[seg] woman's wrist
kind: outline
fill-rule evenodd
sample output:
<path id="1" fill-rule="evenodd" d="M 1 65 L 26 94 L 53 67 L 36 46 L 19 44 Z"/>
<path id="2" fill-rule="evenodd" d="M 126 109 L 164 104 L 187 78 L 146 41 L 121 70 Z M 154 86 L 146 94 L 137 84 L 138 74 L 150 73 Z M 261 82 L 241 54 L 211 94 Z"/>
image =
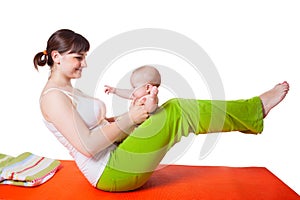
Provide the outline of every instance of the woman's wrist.
<path id="1" fill-rule="evenodd" d="M 136 123 L 134 121 L 131 117 L 129 113 L 126 113 L 122 115 L 117 118 L 115 122 L 118 127 L 122 132 L 127 133 L 129 134 L 131 131 L 134 126 L 135 128 Z"/>

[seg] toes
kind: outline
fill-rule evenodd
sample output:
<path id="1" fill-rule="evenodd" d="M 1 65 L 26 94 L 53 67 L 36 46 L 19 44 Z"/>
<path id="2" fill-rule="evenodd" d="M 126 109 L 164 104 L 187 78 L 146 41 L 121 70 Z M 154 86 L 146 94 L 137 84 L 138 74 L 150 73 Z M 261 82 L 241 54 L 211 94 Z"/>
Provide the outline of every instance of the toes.
<path id="1" fill-rule="evenodd" d="M 289 85 L 287 81 L 284 81 L 282 84 L 288 87 L 289 87 Z"/>
<path id="2" fill-rule="evenodd" d="M 289 86 L 288 81 L 287 83 L 286 81 L 282 83 L 285 85 L 285 89 L 286 91 L 289 90 Z"/>
<path id="3" fill-rule="evenodd" d="M 277 86 L 282 86 L 281 89 L 282 87 L 283 91 L 288 91 L 289 89 L 289 85 L 287 81 L 285 81 L 276 85 Z"/>

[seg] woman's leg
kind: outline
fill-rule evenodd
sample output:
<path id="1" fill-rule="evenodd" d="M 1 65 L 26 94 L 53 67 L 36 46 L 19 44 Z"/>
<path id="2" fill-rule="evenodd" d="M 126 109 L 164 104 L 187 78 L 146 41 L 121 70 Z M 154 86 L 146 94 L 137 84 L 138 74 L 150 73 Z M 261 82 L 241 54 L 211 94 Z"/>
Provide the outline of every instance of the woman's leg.
<path id="1" fill-rule="evenodd" d="M 123 141 L 115 151 L 111 153 L 111 157 L 108 164 L 97 185 L 99 189 L 111 191 L 126 191 L 138 188 L 144 184 L 158 165 L 169 149 L 180 140 L 182 136 L 186 136 L 191 132 L 198 134 L 213 132 L 217 132 L 238 131 L 257 134 L 261 132 L 263 128 L 263 113 L 261 99 L 258 97 L 247 100 L 227 101 L 193 100 L 183 99 L 173 99 L 167 102 L 152 116 L 136 129 L 128 138 Z"/>
<path id="2" fill-rule="evenodd" d="M 214 132 L 238 131 L 255 134 L 260 133 L 263 129 L 263 119 L 269 112 L 275 106 L 284 99 L 289 89 L 289 85 L 286 81 L 277 85 L 272 89 L 259 96 L 248 100 L 226 101 L 193 100 L 175 99 L 169 101 L 162 105 L 160 109 L 133 132 L 116 150 L 111 153 L 110 159 L 97 185 L 98 188 L 109 191 L 127 191 L 136 189 L 143 185 L 149 178 L 164 156 L 171 147 L 180 140 L 182 136 L 186 136 L 191 132 L 198 134 Z"/>

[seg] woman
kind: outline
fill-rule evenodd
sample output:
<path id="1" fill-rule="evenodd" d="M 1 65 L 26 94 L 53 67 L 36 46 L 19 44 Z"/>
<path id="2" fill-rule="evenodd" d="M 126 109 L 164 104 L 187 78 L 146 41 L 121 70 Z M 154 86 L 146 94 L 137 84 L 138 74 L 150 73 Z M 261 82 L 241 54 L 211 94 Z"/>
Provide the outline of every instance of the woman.
<path id="1" fill-rule="evenodd" d="M 81 171 L 93 186 L 106 191 L 127 191 L 139 188 L 147 181 L 166 153 L 182 136 L 186 136 L 191 132 L 198 134 L 213 132 L 237 131 L 255 134 L 261 133 L 263 129 L 263 118 L 267 116 L 270 110 L 284 99 L 289 89 L 289 84 L 285 82 L 278 84 L 272 89 L 259 96 L 247 100 L 227 101 L 193 100 L 189 99 L 173 99 L 166 102 L 150 117 L 143 105 L 133 105 L 128 112 L 121 116 L 108 119 L 105 114 L 105 106 L 102 101 L 86 95 L 72 86 L 71 80 L 80 78 L 83 70 L 86 66 L 86 56 L 90 46 L 88 41 L 82 36 L 70 30 L 63 29 L 55 32 L 49 39 L 45 51 L 37 53 L 33 60 L 36 69 L 47 64 L 51 70 L 50 76 L 41 94 L 40 101 L 41 111 L 44 117 L 46 125 L 63 145 L 67 148 Z M 119 140 L 124 140 L 118 145 L 114 144 Z M 136 128 L 137 123 L 141 125 Z"/>

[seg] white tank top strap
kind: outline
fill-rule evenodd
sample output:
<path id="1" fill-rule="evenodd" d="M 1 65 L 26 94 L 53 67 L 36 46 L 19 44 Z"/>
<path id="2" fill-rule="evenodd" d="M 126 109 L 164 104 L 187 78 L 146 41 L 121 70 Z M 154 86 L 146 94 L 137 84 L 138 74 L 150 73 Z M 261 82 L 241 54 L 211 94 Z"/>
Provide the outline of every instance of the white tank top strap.
<path id="1" fill-rule="evenodd" d="M 71 92 L 64 90 L 60 88 L 54 87 L 50 88 L 49 88 L 43 92 L 40 98 L 40 103 L 41 101 L 43 96 L 50 92 L 54 90 L 57 90 L 63 93 L 67 96 L 73 101 L 75 101 L 74 94 Z"/>
<path id="2" fill-rule="evenodd" d="M 42 96 L 46 94 L 51 91 L 56 90 L 58 90 L 64 93 L 69 96 L 69 95 L 73 94 L 71 92 L 64 90 L 60 88 L 54 87 L 50 88 L 49 88 L 43 92 Z"/>

